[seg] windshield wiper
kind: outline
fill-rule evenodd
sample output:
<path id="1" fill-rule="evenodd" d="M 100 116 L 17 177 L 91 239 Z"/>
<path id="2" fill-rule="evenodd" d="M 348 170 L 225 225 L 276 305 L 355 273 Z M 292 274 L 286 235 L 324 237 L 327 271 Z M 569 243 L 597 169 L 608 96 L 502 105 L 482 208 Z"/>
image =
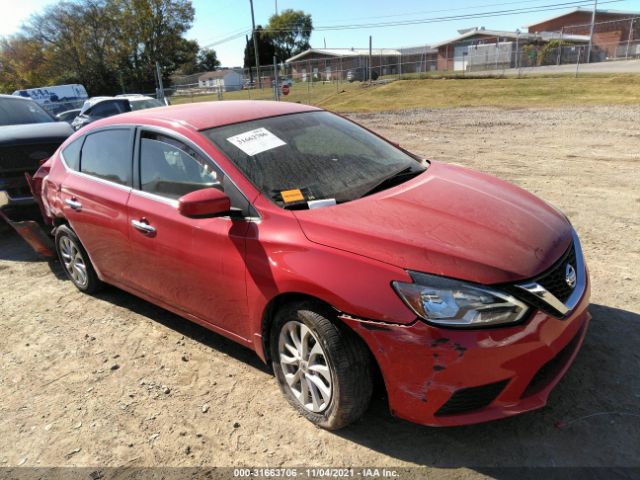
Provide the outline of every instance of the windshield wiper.
<path id="1" fill-rule="evenodd" d="M 380 181 L 364 193 L 361 197 L 364 197 L 398 184 L 402 183 L 407 180 L 397 181 L 406 177 L 416 176 L 425 170 L 418 170 L 414 171 L 412 165 L 401 170 L 396 172 Z"/>

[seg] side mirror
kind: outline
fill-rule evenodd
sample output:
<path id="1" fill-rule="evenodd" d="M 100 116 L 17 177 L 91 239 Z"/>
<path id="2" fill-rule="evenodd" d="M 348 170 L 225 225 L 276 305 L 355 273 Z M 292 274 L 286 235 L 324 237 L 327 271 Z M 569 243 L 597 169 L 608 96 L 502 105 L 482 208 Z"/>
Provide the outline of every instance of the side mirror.
<path id="1" fill-rule="evenodd" d="M 197 190 L 180 197 L 178 210 L 183 215 L 187 217 L 207 217 L 220 216 L 231 213 L 231 203 L 229 198 L 225 193 L 218 189 L 214 188 L 204 188 L 206 189 Z"/>

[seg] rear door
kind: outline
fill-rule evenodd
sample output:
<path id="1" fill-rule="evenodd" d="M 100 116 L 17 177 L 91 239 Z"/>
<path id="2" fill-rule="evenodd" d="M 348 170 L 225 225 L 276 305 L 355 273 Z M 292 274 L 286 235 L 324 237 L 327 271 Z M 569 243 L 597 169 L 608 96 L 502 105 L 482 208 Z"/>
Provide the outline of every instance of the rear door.
<path id="1" fill-rule="evenodd" d="M 136 170 L 136 187 L 129 198 L 128 215 L 131 252 L 127 280 L 132 287 L 167 304 L 244 338 L 249 336 L 246 323 L 247 309 L 245 281 L 245 235 L 250 223 L 241 215 L 236 220 L 229 217 L 209 218 L 186 218 L 178 212 L 178 199 L 184 194 L 203 188 L 220 188 L 231 197 L 232 205 L 249 216 L 249 204 L 246 199 L 210 158 L 195 145 L 152 130 L 141 130 L 137 141 Z"/>
<path id="2" fill-rule="evenodd" d="M 126 127 L 114 127 L 93 132 L 87 135 L 75 146 L 79 153 L 79 158 L 71 158 L 75 151 L 63 152 L 63 158 L 69 171 L 62 184 L 61 193 L 64 214 L 90 256 L 93 264 L 104 279 L 119 281 L 127 267 L 129 230 L 127 220 L 127 203 L 131 190 L 134 129 Z"/>

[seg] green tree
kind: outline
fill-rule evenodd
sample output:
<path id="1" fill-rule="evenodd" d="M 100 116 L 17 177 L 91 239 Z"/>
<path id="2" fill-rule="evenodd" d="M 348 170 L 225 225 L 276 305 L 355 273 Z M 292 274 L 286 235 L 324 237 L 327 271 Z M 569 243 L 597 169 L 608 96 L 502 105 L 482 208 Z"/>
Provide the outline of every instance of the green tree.
<path id="1" fill-rule="evenodd" d="M 278 15 L 274 15 L 270 17 L 268 25 L 266 29 L 271 39 L 275 49 L 278 60 L 283 61 L 305 50 L 310 48 L 309 40 L 313 29 L 311 14 L 306 14 L 300 10 L 286 9 Z"/>
<path id="2" fill-rule="evenodd" d="M 195 64 L 199 48 L 197 42 L 185 39 L 184 35 L 192 25 L 195 13 L 190 0 L 63 0 L 44 9 L 42 13 L 31 17 L 20 36 L 3 39 L 0 43 L 0 86 L 6 89 L 35 87 L 63 83 L 83 83 L 91 95 L 118 94 L 123 88 L 129 92 L 152 93 L 156 86 L 156 62 L 159 63 L 164 82 L 168 84 L 169 76 L 184 65 Z"/>
<path id="3" fill-rule="evenodd" d="M 201 49 L 197 57 L 197 71 L 207 72 L 208 71 L 215 71 L 221 64 L 217 57 L 216 51 L 212 49 Z"/>
<path id="4" fill-rule="evenodd" d="M 269 35 L 267 35 L 262 26 L 258 25 L 256 29 L 260 65 L 271 65 L 273 62 L 273 57 L 275 54 L 275 48 Z M 255 67 L 255 60 L 254 45 L 252 37 L 248 35 L 246 42 L 244 53 L 244 68 L 251 68 Z"/>
<path id="5" fill-rule="evenodd" d="M 182 37 L 191 27 L 194 17 L 194 10 L 190 0 L 108 0 L 118 5 L 120 12 L 121 41 L 122 45 L 118 58 L 120 68 L 128 82 L 127 88 L 134 91 L 147 92 L 153 91 L 156 86 L 155 74 L 157 61 L 159 64 L 163 80 L 167 85 L 170 75 L 176 71 L 198 52 L 198 45 Z"/>
<path id="6" fill-rule="evenodd" d="M 0 39 L 0 92 L 12 93 L 15 90 L 21 88 L 25 85 L 33 85 L 44 84 L 48 79 L 47 73 L 43 67 L 45 64 L 45 55 L 41 43 L 22 35 L 16 35 Z"/>
<path id="7" fill-rule="evenodd" d="M 119 45 L 118 10 L 109 0 L 84 0 L 80 2 L 63 1 L 45 8 L 43 13 L 32 16 L 24 28 L 25 36 L 40 44 L 45 58 L 43 67 L 48 73 L 46 84 L 60 83 L 72 81 L 82 83 L 89 91 L 103 94 L 113 93 L 116 86 L 117 54 Z M 29 84 L 24 86 L 34 87 L 39 85 Z"/>

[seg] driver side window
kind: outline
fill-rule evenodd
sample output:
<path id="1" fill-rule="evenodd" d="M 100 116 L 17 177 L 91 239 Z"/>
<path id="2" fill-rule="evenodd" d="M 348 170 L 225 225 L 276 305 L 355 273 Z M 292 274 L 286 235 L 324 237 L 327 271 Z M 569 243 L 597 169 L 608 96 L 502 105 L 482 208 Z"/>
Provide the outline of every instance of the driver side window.
<path id="1" fill-rule="evenodd" d="M 149 132 L 143 132 L 141 137 L 140 150 L 140 176 L 141 190 L 168 198 L 177 199 L 186 194 L 199 189 L 215 187 L 220 188 L 221 184 L 218 172 L 196 152 L 182 143 L 163 135 Z"/>

